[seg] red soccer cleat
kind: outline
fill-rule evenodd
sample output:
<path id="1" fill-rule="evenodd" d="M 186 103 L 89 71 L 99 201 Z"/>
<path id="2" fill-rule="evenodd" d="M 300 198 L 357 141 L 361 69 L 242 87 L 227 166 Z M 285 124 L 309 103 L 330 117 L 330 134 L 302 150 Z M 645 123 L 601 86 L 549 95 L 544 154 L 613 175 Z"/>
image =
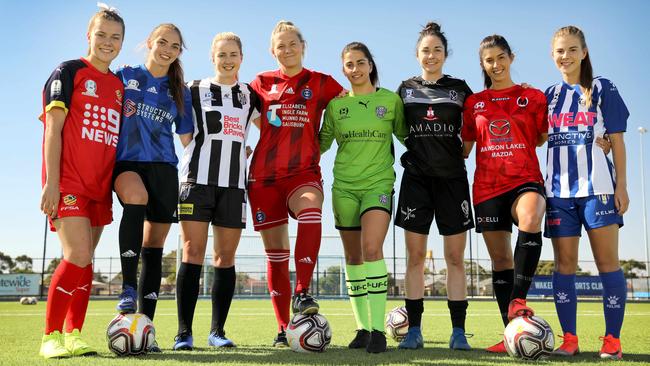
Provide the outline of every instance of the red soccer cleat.
<path id="1" fill-rule="evenodd" d="M 600 358 L 605 359 L 609 359 L 618 360 L 622 359 L 622 351 L 620 343 L 620 339 L 614 337 L 610 334 L 606 335 L 608 336 L 602 337 L 598 337 L 603 341 L 603 345 L 600 351 Z"/>
<path id="2" fill-rule="evenodd" d="M 534 312 L 532 308 L 528 307 L 526 304 L 526 299 L 516 298 L 510 302 L 508 309 L 508 320 L 510 321 L 515 318 L 523 316 L 528 317 L 534 316 Z"/>
<path id="3" fill-rule="evenodd" d="M 562 336 L 559 337 L 563 339 L 563 343 L 554 352 L 553 350 L 553 355 L 564 356 L 574 356 L 579 354 L 578 337 L 570 332 L 567 332 Z"/>
<path id="4" fill-rule="evenodd" d="M 505 347 L 504 341 L 500 341 L 500 342 L 492 346 L 487 348 L 486 351 L 492 353 L 507 353 L 507 351 Z"/>

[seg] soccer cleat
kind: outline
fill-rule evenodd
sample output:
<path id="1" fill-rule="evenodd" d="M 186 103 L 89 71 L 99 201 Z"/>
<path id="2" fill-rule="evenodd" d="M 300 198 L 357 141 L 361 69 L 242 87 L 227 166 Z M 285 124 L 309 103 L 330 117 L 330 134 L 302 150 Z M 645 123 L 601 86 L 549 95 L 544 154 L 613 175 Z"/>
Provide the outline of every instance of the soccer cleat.
<path id="1" fill-rule="evenodd" d="M 282 329 L 274 339 L 273 343 L 273 347 L 278 348 L 288 348 L 289 346 L 285 331 L 283 330 Z"/>
<path id="2" fill-rule="evenodd" d="M 602 337 L 598 337 L 604 342 L 599 353 L 601 359 L 607 359 L 618 360 L 622 359 L 622 351 L 620 343 L 620 339 L 614 337 L 610 334 L 606 335 L 608 336 Z"/>
<path id="3" fill-rule="evenodd" d="M 159 346 L 156 340 L 154 339 L 153 343 L 150 345 L 148 350 L 147 351 L 147 352 L 152 353 L 162 353 L 162 349 Z"/>
<path id="4" fill-rule="evenodd" d="M 292 309 L 294 314 L 308 315 L 315 314 L 319 313 L 319 306 L 316 300 L 305 291 L 301 291 L 303 292 L 294 295 L 293 300 Z"/>
<path id="5" fill-rule="evenodd" d="M 370 334 L 370 338 L 367 346 L 366 347 L 366 351 L 369 353 L 379 353 L 386 352 L 387 347 L 385 334 L 383 332 L 373 329 Z"/>
<path id="6" fill-rule="evenodd" d="M 487 348 L 486 351 L 492 353 L 507 353 L 507 351 L 505 347 L 504 341 L 500 341 L 500 342 L 492 346 Z"/>
<path id="7" fill-rule="evenodd" d="M 398 349 L 416 349 L 423 348 L 424 343 L 420 327 L 415 326 L 413 327 L 409 327 L 407 334 L 403 340 L 398 344 Z"/>
<path id="8" fill-rule="evenodd" d="M 77 329 L 73 329 L 72 333 L 65 333 L 64 337 L 64 341 L 65 347 L 69 352 L 73 356 L 85 356 L 96 355 L 97 351 L 80 338 L 80 331 Z"/>
<path id="9" fill-rule="evenodd" d="M 462 328 L 453 328 L 452 331 L 449 342 L 449 348 L 455 350 L 471 350 L 471 347 L 467 341 L 467 337 L 471 337 L 471 334 L 466 334 Z"/>
<path id="10" fill-rule="evenodd" d="M 54 358 L 65 358 L 73 356 L 65 346 L 64 341 L 62 334 L 58 331 L 54 331 L 51 333 L 43 336 L 41 346 L 39 351 L 39 355 L 47 359 Z"/>
<path id="11" fill-rule="evenodd" d="M 356 334 L 353 340 L 349 343 L 348 348 L 353 349 L 357 349 L 366 348 L 369 342 L 370 338 L 370 333 L 368 330 L 362 329 L 358 329 L 357 331 L 356 329 Z"/>
<path id="12" fill-rule="evenodd" d="M 229 339 L 225 337 L 225 334 L 221 335 L 217 333 L 210 333 L 208 337 L 208 346 L 217 347 L 235 347 L 235 344 Z"/>
<path id="13" fill-rule="evenodd" d="M 175 338 L 175 343 L 173 347 L 173 350 L 184 350 L 189 351 L 193 350 L 193 338 L 191 334 L 187 333 L 180 333 L 182 334 L 178 334 Z"/>
<path id="14" fill-rule="evenodd" d="M 565 332 L 563 336 L 558 336 L 564 340 L 561 345 L 557 349 L 553 351 L 553 355 L 562 356 L 574 356 L 579 354 L 578 337 L 569 332 Z"/>
<path id="15" fill-rule="evenodd" d="M 117 311 L 123 314 L 135 313 L 137 308 L 137 302 L 136 300 L 137 296 L 137 292 L 133 287 L 126 285 L 123 290 L 119 297 L 119 301 L 116 307 Z"/>
<path id="16" fill-rule="evenodd" d="M 510 302 L 508 309 L 508 320 L 510 321 L 515 318 L 524 316 L 529 317 L 534 316 L 534 312 L 532 308 L 528 307 L 526 304 L 526 299 L 516 298 Z"/>

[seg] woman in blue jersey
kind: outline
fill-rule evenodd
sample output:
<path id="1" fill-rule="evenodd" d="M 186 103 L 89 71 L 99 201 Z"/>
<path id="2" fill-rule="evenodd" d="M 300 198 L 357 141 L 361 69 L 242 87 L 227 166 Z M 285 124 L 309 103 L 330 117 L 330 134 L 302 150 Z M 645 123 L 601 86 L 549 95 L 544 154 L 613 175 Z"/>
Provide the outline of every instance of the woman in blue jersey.
<path id="1" fill-rule="evenodd" d="M 179 59 L 184 43 L 179 29 L 172 24 L 161 24 L 154 29 L 145 43 L 149 51 L 144 65 L 123 68 L 116 73 L 122 80 L 125 87 L 122 124 L 117 149 L 117 160 L 114 172 L 114 189 L 123 207 L 123 215 L 120 223 L 119 236 L 123 282 L 123 289 L 117 308 L 119 312 L 128 313 L 138 310 L 153 319 L 160 286 L 162 267 L 162 255 L 165 239 L 172 223 L 177 222 L 178 179 L 176 166 L 178 161 L 174 148 L 172 124 L 184 143 L 189 143 L 193 129 L 191 113 L 191 101 L 189 92 L 184 84 L 182 67 Z M 142 266 L 139 284 L 137 280 L 137 268 L 140 255 L 142 255 Z M 152 351 L 160 351 L 156 344 Z"/>
<path id="2" fill-rule="evenodd" d="M 622 215 L 627 211 L 629 200 L 626 188 L 626 154 L 623 134 L 626 130 L 629 113 L 617 89 L 610 80 L 600 77 L 594 78 L 584 33 L 574 25 L 558 29 L 554 35 L 552 43 L 552 57 L 562 76 L 563 81 L 550 87 L 546 91 L 549 112 L 547 170 L 545 185 L 547 194 L 546 235 L 552 239 L 556 265 L 553 277 L 554 297 L 558 316 L 564 333 L 562 345 L 554 352 L 559 355 L 572 356 L 579 352 L 578 339 L 576 332 L 576 316 L 577 304 L 575 285 L 579 240 L 583 225 L 586 230 L 603 286 L 603 300 L 606 329 L 600 354 L 601 358 L 620 359 L 622 355 L 619 337 L 624 315 L 626 296 L 626 282 L 619 264 L 618 249 L 618 232 L 623 223 Z M 609 135 L 613 157 L 613 164 L 595 140 L 605 134 Z"/>
<path id="3" fill-rule="evenodd" d="M 451 349 L 470 349 L 465 336 L 465 322 L 467 306 L 464 255 L 467 231 L 474 226 L 470 201 L 469 187 L 463 154 L 463 141 L 458 137 L 462 124 L 463 103 L 472 92 L 465 81 L 443 74 L 443 66 L 448 55 L 447 39 L 438 24 L 430 22 L 421 30 L 416 47 L 416 55 L 422 71 L 421 75 L 403 81 L 397 92 L 403 100 L 409 135 L 405 142 L 408 151 L 400 158 L 404 169 L 395 224 L 404 229 L 407 250 L 406 291 L 405 306 L 409 316 L 409 332 L 398 348 L 415 349 L 423 347 L 423 340 L 420 328 L 424 304 L 424 265 L 428 235 L 434 216 L 440 233 L 444 238 L 444 254 L 447 267 L 447 295 L 452 324 L 452 333 L 449 343 Z"/>

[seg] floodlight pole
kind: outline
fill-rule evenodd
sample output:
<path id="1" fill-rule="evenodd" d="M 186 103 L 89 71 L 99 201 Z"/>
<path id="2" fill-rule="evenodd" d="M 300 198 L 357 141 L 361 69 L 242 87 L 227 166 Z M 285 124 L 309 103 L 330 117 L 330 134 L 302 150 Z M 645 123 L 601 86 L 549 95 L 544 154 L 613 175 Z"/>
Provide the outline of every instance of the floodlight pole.
<path id="1" fill-rule="evenodd" d="M 644 242 L 646 262 L 646 281 L 647 285 L 646 290 L 650 297 L 650 259 L 648 243 L 647 213 L 646 210 L 645 182 L 644 156 L 643 141 L 644 134 L 649 130 L 643 127 L 638 127 L 638 130 L 640 138 L 640 153 L 641 175 L 642 208 L 643 216 Z"/>

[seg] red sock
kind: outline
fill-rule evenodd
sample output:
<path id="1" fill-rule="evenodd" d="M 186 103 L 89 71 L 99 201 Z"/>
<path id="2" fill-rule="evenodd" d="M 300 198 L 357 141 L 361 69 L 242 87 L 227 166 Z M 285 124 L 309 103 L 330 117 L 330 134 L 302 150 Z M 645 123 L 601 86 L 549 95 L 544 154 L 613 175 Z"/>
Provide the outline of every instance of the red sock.
<path id="1" fill-rule="evenodd" d="M 321 222 L 321 209 L 317 208 L 309 208 L 301 211 L 297 214 L 298 222 L 298 226 L 294 256 L 296 272 L 296 282 L 295 293 L 299 293 L 305 290 L 306 292 L 309 288 L 320 247 L 322 227 Z"/>
<path id="2" fill-rule="evenodd" d="M 90 264 L 83 268 L 83 273 L 80 279 L 75 292 L 74 292 L 66 318 L 65 325 L 66 323 L 66 332 L 70 333 L 75 329 L 81 331 L 85 318 L 92 286 L 93 272 L 93 268 L 92 264 Z"/>
<path id="3" fill-rule="evenodd" d="M 286 329 L 289 322 L 289 317 L 291 297 L 291 287 L 289 273 L 289 261 L 290 251 L 285 249 L 266 249 L 267 259 L 267 277 L 268 287 L 270 294 L 276 317 L 280 330 Z"/>
<path id="4" fill-rule="evenodd" d="M 69 262 L 63 259 L 57 267 L 52 277 L 49 289 L 46 310 L 46 321 L 45 334 L 49 334 L 55 331 L 62 332 L 64 320 L 68 311 L 72 299 L 78 283 L 82 276 L 84 269 Z"/>

